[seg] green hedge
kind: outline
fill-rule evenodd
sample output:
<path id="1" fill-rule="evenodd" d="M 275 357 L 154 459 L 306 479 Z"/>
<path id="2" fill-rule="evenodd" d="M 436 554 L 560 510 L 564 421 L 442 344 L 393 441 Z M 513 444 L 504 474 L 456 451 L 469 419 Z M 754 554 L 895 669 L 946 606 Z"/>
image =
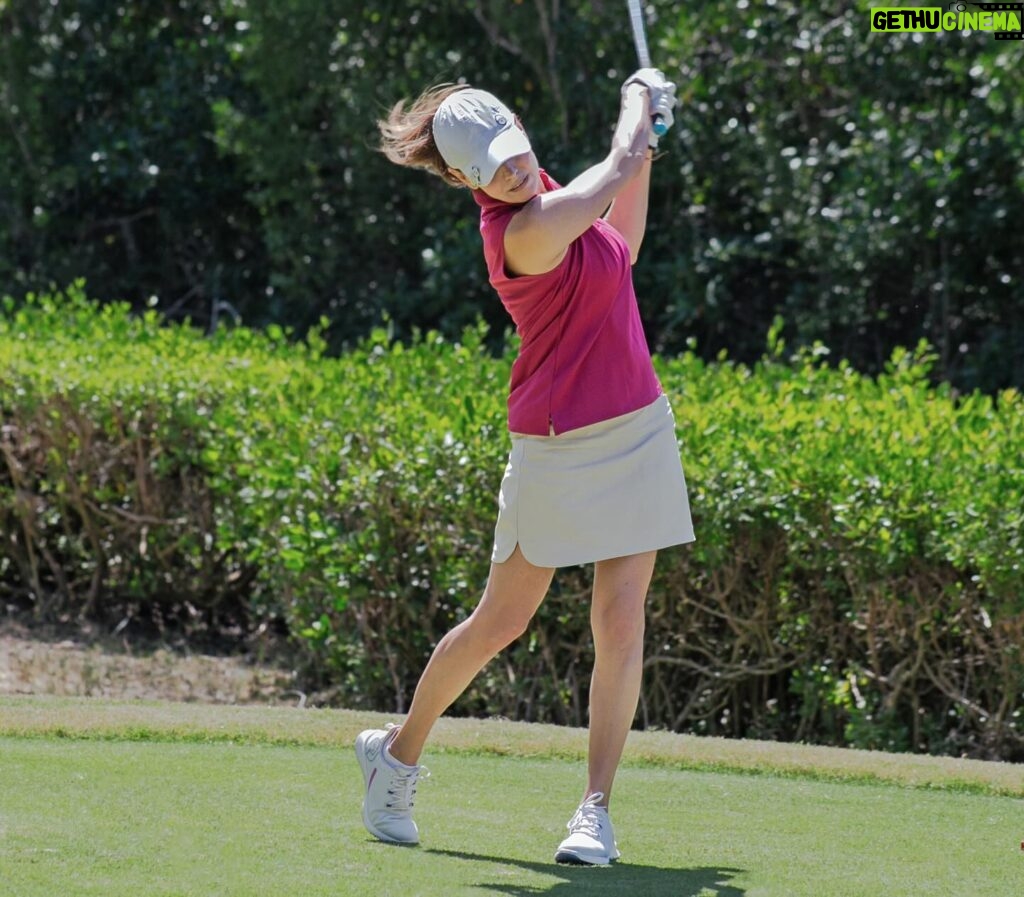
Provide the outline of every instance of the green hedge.
<path id="1" fill-rule="evenodd" d="M 301 665 L 304 684 L 326 702 L 402 712 L 434 642 L 473 608 L 486 577 L 498 487 L 507 451 L 504 400 L 514 345 L 499 359 L 487 354 L 482 327 L 467 329 L 458 343 L 427 333 L 404 345 L 380 331 L 342 358 L 326 357 L 318 333 L 298 344 L 283 330 L 220 329 L 213 338 L 115 304 L 99 308 L 76 286 L 61 294 L 2 304 L 0 322 L 0 597 L 41 620 L 86 618 L 129 627 L 159 625 L 190 633 L 249 633 L 266 626 L 286 631 Z M 760 364 L 704 363 L 693 352 L 656 362 L 675 409 L 699 541 L 662 553 L 650 599 L 646 678 L 638 724 L 694 732 L 1024 760 L 1020 713 L 1024 699 L 1024 401 L 1012 389 L 992 398 L 928 385 L 929 347 L 895 353 L 882 375 L 872 378 L 830 361 L 822 345 L 789 357 L 777 324 Z M 479 676 L 455 712 L 584 724 L 591 646 L 588 630 L 589 567 L 562 570 L 529 633 Z"/>

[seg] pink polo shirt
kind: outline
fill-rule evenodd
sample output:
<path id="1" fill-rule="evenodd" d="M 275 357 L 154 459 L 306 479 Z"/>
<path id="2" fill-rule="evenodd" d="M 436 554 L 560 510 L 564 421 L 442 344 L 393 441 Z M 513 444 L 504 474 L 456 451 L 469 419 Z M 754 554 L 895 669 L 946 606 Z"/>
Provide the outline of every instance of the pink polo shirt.
<path id="1" fill-rule="evenodd" d="M 530 435 L 561 433 L 626 414 L 651 404 L 662 392 L 654 371 L 633 288 L 628 245 L 616 229 L 601 218 L 571 244 L 559 266 L 540 275 L 509 276 L 505 269 L 503 238 L 510 219 L 523 206 L 497 201 L 478 189 L 472 192 L 481 209 L 480 226 L 490 281 L 515 324 L 522 343 L 511 372 L 508 418 L 509 431 Z M 560 186 L 541 169 L 540 175 L 549 192 Z"/>

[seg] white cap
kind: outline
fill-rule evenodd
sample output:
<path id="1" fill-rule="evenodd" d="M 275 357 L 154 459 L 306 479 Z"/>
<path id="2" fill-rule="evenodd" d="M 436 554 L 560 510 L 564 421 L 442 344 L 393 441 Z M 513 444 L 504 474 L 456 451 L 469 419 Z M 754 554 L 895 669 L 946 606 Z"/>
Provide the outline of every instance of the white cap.
<path id="1" fill-rule="evenodd" d="M 479 89 L 465 89 L 453 93 L 444 100 L 434 115 L 432 127 L 435 144 L 448 165 L 462 172 L 476 190 L 490 183 L 501 164 L 514 156 L 530 151 L 531 145 L 525 133 L 517 126 L 514 114 L 492 94 Z"/>

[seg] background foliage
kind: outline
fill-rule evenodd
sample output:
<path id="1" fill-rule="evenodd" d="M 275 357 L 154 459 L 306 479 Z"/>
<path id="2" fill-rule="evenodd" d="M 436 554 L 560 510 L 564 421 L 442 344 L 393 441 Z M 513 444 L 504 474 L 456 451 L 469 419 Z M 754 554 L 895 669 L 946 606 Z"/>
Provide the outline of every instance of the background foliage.
<path id="1" fill-rule="evenodd" d="M 0 292 L 7 294 L 0 317 L 0 597 L 42 620 L 94 619 L 131 628 L 177 627 L 193 635 L 279 631 L 300 651 L 306 686 L 347 705 L 404 710 L 430 645 L 471 608 L 483 579 L 505 442 L 503 400 L 513 345 L 485 276 L 472 199 L 421 173 L 391 167 L 374 151 L 374 122 L 392 102 L 439 81 L 463 78 L 496 91 L 521 112 L 543 165 L 564 182 L 605 153 L 621 82 L 635 64 L 620 2 L 172 0 L 120 5 L 91 0 L 0 0 Z M 655 171 L 648 240 L 635 277 L 649 335 L 678 414 L 701 542 L 662 561 L 653 589 L 642 723 L 677 730 L 1024 759 L 1019 723 L 1024 675 L 1022 406 L 1024 375 L 1024 267 L 1018 227 L 1024 210 L 1024 45 L 980 34 L 872 35 L 864 7 L 714 1 L 647 5 L 657 63 L 680 83 L 681 108 Z M 583 569 L 563 571 L 531 634 L 472 686 L 457 711 L 582 723 L 589 652 Z M 85 277 L 106 309 L 51 288 Z"/>
<path id="2" fill-rule="evenodd" d="M 605 153 L 621 81 L 635 65 L 621 2 L 407 0 L 368 4 L 349 0 L 169 0 L 115 5 L 98 0 L 8 0 L 0 7 L 0 284 L 14 297 L 86 276 L 93 294 L 145 308 L 153 296 L 164 314 L 212 329 L 225 317 L 257 326 L 287 322 L 302 331 L 327 316 L 324 338 L 334 350 L 359 339 L 387 313 L 398 334 L 433 328 L 452 337 L 482 315 L 499 341 L 506 320 L 486 283 L 472 201 L 436 180 L 389 166 L 373 149 L 375 120 L 390 104 L 435 82 L 463 78 L 496 91 L 522 113 L 543 164 L 563 182 Z M 648 242 L 635 276 L 652 346 L 671 355 L 693 340 L 705 360 L 724 348 L 739 361 L 755 362 L 773 317 L 784 316 L 794 345 L 822 340 L 864 372 L 879 372 L 895 347 L 927 338 L 937 354 L 932 374 L 965 389 L 1024 384 L 1024 267 L 1018 224 L 1024 214 L 1024 45 L 983 34 L 890 35 L 870 33 L 867 6 L 707 0 L 698 4 L 649 3 L 650 38 L 658 64 L 680 83 L 681 108 L 656 170 Z"/>
<path id="3" fill-rule="evenodd" d="M 318 331 L 299 344 L 281 329 L 220 328 L 208 339 L 189 327 L 164 325 L 155 311 L 133 317 L 124 303 L 96 307 L 78 289 L 1 306 L 0 330 L 0 601 L 43 620 L 92 619 L 132 635 L 171 626 L 192 636 L 281 632 L 295 649 L 304 688 L 347 707 L 403 712 L 434 643 L 473 608 L 486 578 L 497 491 L 507 448 L 503 397 L 514 347 L 496 359 L 486 350 L 484 328 L 468 328 L 457 343 L 428 332 L 407 345 L 379 331 L 348 353 L 329 359 Z M 863 376 L 846 363 L 831 365 L 822 345 L 791 353 L 777 327 L 761 360 L 751 367 L 726 360 L 708 365 L 691 352 L 656 362 L 676 411 L 698 538 L 693 546 L 662 552 L 651 594 L 640 724 L 679 731 L 1024 760 L 1024 463 L 1024 402 L 1014 389 L 961 396 L 927 383 L 934 356 L 926 346 L 895 352 L 878 377 Z M 454 712 L 583 725 L 591 658 L 588 567 L 562 570 L 529 632 L 478 677 Z"/>

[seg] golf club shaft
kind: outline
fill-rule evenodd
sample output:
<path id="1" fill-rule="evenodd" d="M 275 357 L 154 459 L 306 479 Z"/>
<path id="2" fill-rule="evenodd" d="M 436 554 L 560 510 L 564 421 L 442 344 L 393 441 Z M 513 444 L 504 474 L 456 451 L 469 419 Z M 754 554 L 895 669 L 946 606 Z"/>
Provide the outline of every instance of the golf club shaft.
<path id="1" fill-rule="evenodd" d="M 632 30 L 638 61 L 640 68 L 651 68 L 651 62 L 649 48 L 647 42 L 645 25 L 643 17 L 642 0 L 627 0 Z M 655 134 L 660 137 L 667 131 L 662 116 L 656 113 L 652 118 L 652 127 Z"/>

